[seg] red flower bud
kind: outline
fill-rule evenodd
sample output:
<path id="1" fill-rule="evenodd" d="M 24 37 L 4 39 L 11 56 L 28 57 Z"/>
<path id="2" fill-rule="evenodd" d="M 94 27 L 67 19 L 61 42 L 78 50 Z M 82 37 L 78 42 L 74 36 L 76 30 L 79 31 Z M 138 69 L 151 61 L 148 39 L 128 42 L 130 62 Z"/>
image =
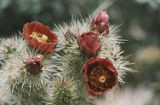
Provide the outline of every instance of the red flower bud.
<path id="1" fill-rule="evenodd" d="M 30 72 L 30 73 L 35 75 L 41 72 L 42 70 L 41 69 L 43 65 L 42 64 L 43 56 L 41 55 L 37 55 L 37 56 L 30 58 L 29 57 L 26 61 L 26 65 L 25 66 L 27 71 Z"/>
<path id="2" fill-rule="evenodd" d="M 36 48 L 41 50 L 47 53 L 50 52 L 52 52 L 55 48 L 57 44 L 58 40 L 58 38 L 55 33 L 51 32 L 50 28 L 48 26 L 44 26 L 44 25 L 38 22 L 30 22 L 32 23 L 28 23 L 24 25 L 23 32 L 23 36 L 28 42 L 28 43 Z"/>
<path id="3" fill-rule="evenodd" d="M 107 13 L 108 12 L 104 10 L 102 11 L 98 14 L 99 15 L 95 17 L 92 21 L 91 26 L 91 30 L 94 30 L 100 33 L 100 34 L 104 32 L 107 34 L 109 33 L 109 24 L 108 20 L 109 22 L 109 17 Z"/>
<path id="4" fill-rule="evenodd" d="M 90 95 L 101 95 L 111 90 L 116 84 L 118 80 L 118 74 L 115 68 L 112 63 L 109 59 L 101 58 L 91 58 L 91 59 L 87 61 L 87 62 L 82 69 L 82 70 L 84 74 L 84 78 L 85 86 Z"/>
<path id="5" fill-rule="evenodd" d="M 97 54 L 101 48 L 101 46 L 102 46 L 99 38 L 97 34 L 93 32 L 85 32 L 87 33 L 83 33 L 83 34 L 78 36 L 77 38 L 78 44 L 80 48 L 80 50 L 88 56 L 93 56 L 97 55 Z"/>

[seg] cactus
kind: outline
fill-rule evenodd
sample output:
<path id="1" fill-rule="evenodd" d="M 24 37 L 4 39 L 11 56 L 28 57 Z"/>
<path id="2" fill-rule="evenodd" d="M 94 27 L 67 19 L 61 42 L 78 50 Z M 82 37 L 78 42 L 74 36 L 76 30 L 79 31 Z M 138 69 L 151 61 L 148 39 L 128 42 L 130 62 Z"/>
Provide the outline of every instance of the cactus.
<path id="1" fill-rule="evenodd" d="M 75 84 L 75 81 L 72 79 L 68 77 L 63 75 L 63 78 L 62 76 L 55 78 L 57 79 L 53 82 L 52 89 L 51 87 L 49 93 L 51 94 L 52 100 L 53 105 L 77 105 L 76 101 L 75 101 L 77 98 L 77 91 L 76 93 L 77 89 L 76 91 L 77 88 Z"/>
<path id="2" fill-rule="evenodd" d="M 124 43 L 125 40 L 121 38 L 118 34 L 119 26 L 113 25 L 109 25 L 109 18 L 107 12 L 103 11 L 102 13 L 95 18 L 93 23 L 92 18 L 83 19 L 79 20 L 73 19 L 70 24 L 57 25 L 53 32 L 50 28 L 38 22 L 27 23 L 24 27 L 22 36 L 14 37 L 10 39 L 15 42 L 12 46 L 12 43 L 6 47 L 8 52 L 7 53 L 2 50 L 0 52 L 0 57 L 2 62 L 0 72 L 0 89 L 2 90 L 3 94 L 0 95 L 0 100 L 2 105 L 8 103 L 12 105 L 79 105 L 95 105 L 94 100 L 99 97 L 102 97 L 110 91 L 114 91 L 118 86 L 117 83 L 124 83 L 123 78 L 127 71 L 134 71 L 128 67 L 131 63 L 126 60 L 122 55 L 123 52 L 120 47 L 120 43 Z M 0 48 L 4 50 L 5 39 L 2 39 Z M 3 99 L 1 95 L 5 96 Z M 98 21 L 99 18 L 102 21 Z M 99 28 L 101 30 L 99 33 Z"/>

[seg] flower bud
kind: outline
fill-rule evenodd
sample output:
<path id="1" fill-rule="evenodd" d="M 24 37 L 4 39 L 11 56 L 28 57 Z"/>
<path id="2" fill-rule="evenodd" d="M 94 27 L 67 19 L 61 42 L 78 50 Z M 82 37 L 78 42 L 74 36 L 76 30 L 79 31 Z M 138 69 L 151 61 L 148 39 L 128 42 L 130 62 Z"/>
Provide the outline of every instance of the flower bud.
<path id="1" fill-rule="evenodd" d="M 109 17 L 107 13 L 108 12 L 104 10 L 100 12 L 92 21 L 91 26 L 91 30 L 93 30 L 99 32 L 100 34 L 104 32 L 106 34 L 110 33 L 109 32 L 109 24 L 108 20 L 109 22 Z"/>
<path id="2" fill-rule="evenodd" d="M 88 56 L 96 56 L 99 51 L 100 51 L 101 47 L 102 46 L 99 38 L 97 34 L 93 32 L 85 32 L 87 33 L 83 33 L 83 34 L 78 36 L 77 38 L 78 44 L 80 48 L 81 51 Z"/>
<path id="3" fill-rule="evenodd" d="M 29 74 L 34 74 L 35 75 L 41 72 L 42 70 L 41 69 L 43 65 L 42 64 L 43 56 L 41 55 L 37 55 L 37 56 L 30 58 L 29 57 L 26 61 L 26 65 L 25 66 L 27 71 L 31 73 Z"/>

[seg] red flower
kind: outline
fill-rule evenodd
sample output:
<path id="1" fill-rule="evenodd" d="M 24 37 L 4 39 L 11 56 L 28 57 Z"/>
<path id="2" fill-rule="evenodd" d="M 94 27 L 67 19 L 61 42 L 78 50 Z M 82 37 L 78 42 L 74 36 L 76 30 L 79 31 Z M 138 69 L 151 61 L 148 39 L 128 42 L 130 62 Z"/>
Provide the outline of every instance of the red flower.
<path id="1" fill-rule="evenodd" d="M 43 65 L 42 64 L 43 56 L 41 55 L 37 55 L 37 56 L 30 58 L 27 59 L 26 62 L 25 66 L 27 71 L 30 72 L 30 73 L 35 75 L 41 72 L 42 70 L 41 69 Z"/>
<path id="2" fill-rule="evenodd" d="M 84 66 L 82 70 L 84 74 L 84 78 L 85 86 L 90 95 L 101 95 L 111 90 L 116 84 L 118 80 L 118 74 L 115 68 L 112 63 L 109 59 L 99 58 L 91 58 L 91 59 L 87 61 L 87 62 Z"/>
<path id="3" fill-rule="evenodd" d="M 108 20 L 109 22 L 109 17 L 107 13 L 107 11 L 103 11 L 105 10 L 101 11 L 98 15 L 98 16 L 95 17 L 92 21 L 91 25 L 91 29 L 96 31 L 100 33 L 100 34 L 104 32 L 107 34 L 109 33 L 109 24 Z"/>
<path id="4" fill-rule="evenodd" d="M 48 53 L 48 52 L 52 52 L 53 50 L 53 48 L 54 50 L 56 46 L 58 41 L 58 37 L 52 32 L 51 31 L 49 27 L 48 26 L 44 26 L 44 25 L 38 22 L 32 22 L 30 23 L 26 23 L 23 28 L 23 36 L 28 42 L 28 43 L 36 48 L 40 49 L 45 52 Z"/>
<path id="5" fill-rule="evenodd" d="M 89 56 L 93 56 L 97 55 L 97 54 L 101 48 L 101 46 L 102 46 L 99 38 L 97 34 L 93 32 L 85 32 L 87 33 L 83 33 L 83 34 L 78 36 L 77 38 L 78 44 L 80 48 L 80 50 L 84 53 Z"/>

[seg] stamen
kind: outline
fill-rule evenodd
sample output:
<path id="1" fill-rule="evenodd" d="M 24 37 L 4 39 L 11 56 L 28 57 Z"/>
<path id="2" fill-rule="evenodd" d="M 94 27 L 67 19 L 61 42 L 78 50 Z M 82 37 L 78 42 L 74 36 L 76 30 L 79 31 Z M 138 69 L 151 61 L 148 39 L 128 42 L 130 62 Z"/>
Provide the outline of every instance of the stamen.
<path id="1" fill-rule="evenodd" d="M 46 35 L 42 35 L 42 38 L 41 38 L 43 42 L 47 42 L 48 38 Z"/>
<path id="2" fill-rule="evenodd" d="M 37 39 L 38 41 L 43 42 L 48 42 L 48 36 L 47 36 L 44 34 L 42 34 L 37 32 L 33 32 L 29 35 L 32 37 Z"/>
<path id="3" fill-rule="evenodd" d="M 110 78 L 108 73 L 107 70 L 102 66 L 104 65 L 100 65 L 96 66 L 93 68 L 87 71 L 91 71 L 89 72 L 88 73 L 88 82 L 89 80 L 88 84 L 90 85 L 90 88 L 97 92 L 106 90 L 106 89 L 108 85 L 108 81 L 106 81 Z"/>
<path id="4" fill-rule="evenodd" d="M 106 82 L 106 76 L 102 75 L 101 77 L 100 75 L 99 82 L 103 83 Z"/>

